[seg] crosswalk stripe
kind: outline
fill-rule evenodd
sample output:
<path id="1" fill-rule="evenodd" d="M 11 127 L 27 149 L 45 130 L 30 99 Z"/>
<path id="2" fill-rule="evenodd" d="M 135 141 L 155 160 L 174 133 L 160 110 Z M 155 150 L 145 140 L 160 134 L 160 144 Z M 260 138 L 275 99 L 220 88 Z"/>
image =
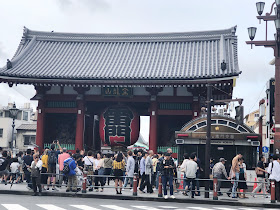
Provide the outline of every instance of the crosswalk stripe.
<path id="1" fill-rule="evenodd" d="M 239 210 L 257 210 L 259 209 L 253 208 L 239 208 Z"/>
<path id="2" fill-rule="evenodd" d="M 100 206 L 108 208 L 115 210 L 132 210 L 127 208 L 117 206 L 115 205 L 100 205 Z"/>
<path id="3" fill-rule="evenodd" d="M 66 209 L 59 207 L 56 206 L 51 204 L 35 204 L 38 206 L 44 209 L 51 210 L 66 210 Z"/>
<path id="4" fill-rule="evenodd" d="M 160 210 L 160 209 L 152 207 L 146 206 L 132 206 L 132 207 L 145 210 L 149 209 L 150 210 Z"/>
<path id="5" fill-rule="evenodd" d="M 6 209 L 11 210 L 16 210 L 14 209 L 19 210 L 28 210 L 28 209 L 24 207 L 19 204 L 2 204 L 2 207 L 3 205 Z"/>
<path id="6" fill-rule="evenodd" d="M 69 205 L 71 206 L 79 209 L 86 210 L 99 210 L 101 209 L 91 207 L 86 205 Z"/>
<path id="7" fill-rule="evenodd" d="M 222 210 L 232 210 L 232 208 L 219 207 L 215 207 L 215 209 Z"/>
<path id="8" fill-rule="evenodd" d="M 188 209 L 192 209 L 201 210 L 211 210 L 209 208 L 199 207 L 188 207 Z"/>
<path id="9" fill-rule="evenodd" d="M 158 206 L 159 208 L 170 209 L 177 209 L 179 207 L 169 206 Z"/>

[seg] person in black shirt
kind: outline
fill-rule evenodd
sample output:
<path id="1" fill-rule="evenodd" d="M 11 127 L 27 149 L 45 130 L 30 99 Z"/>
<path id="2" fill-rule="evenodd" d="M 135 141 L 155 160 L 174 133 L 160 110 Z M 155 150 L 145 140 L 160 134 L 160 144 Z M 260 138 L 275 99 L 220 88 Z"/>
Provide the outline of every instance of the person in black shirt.
<path id="1" fill-rule="evenodd" d="M 266 193 L 265 180 L 265 173 L 267 173 L 267 171 L 265 171 L 265 167 L 264 164 L 265 158 L 264 156 L 260 156 L 259 162 L 258 162 L 256 170 L 257 177 L 257 181 L 260 182 L 256 185 L 258 186 L 251 192 L 254 193 L 259 192 L 260 189 L 262 189 L 264 194 Z M 265 194 L 264 197 L 266 197 Z"/>
<path id="2" fill-rule="evenodd" d="M 8 156 L 7 151 L 3 151 L 2 153 L 2 157 L 0 157 L 0 177 L 4 177 L 2 179 L 2 182 L 4 182 L 6 186 L 7 183 L 7 179 L 9 174 L 9 172 L 7 168 L 9 162 L 7 158 Z"/>
<path id="3" fill-rule="evenodd" d="M 27 184 L 27 188 L 30 190 L 32 190 L 31 175 L 31 164 L 33 160 L 33 156 L 32 158 L 31 153 L 32 152 L 31 149 L 27 149 L 27 153 L 26 154 L 23 158 L 24 163 L 23 164 L 23 171 L 25 175 L 25 177 Z"/>
<path id="4" fill-rule="evenodd" d="M 162 177 L 162 181 L 164 192 L 164 198 L 166 199 L 168 198 L 167 193 L 167 182 L 169 182 L 170 192 L 170 198 L 174 199 L 175 197 L 173 194 L 173 177 L 175 165 L 170 153 L 166 153 L 164 157 L 164 158 L 161 163 Z"/>

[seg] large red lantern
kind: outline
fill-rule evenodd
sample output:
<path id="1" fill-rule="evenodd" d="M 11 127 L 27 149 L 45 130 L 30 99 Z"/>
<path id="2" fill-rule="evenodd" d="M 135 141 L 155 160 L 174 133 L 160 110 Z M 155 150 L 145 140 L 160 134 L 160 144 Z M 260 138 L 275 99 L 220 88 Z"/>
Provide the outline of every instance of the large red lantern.
<path id="1" fill-rule="evenodd" d="M 140 118 L 139 114 L 130 108 L 126 106 L 113 106 L 105 109 L 102 113 L 100 117 L 99 128 L 100 133 L 100 137 L 104 145 L 110 146 L 112 147 L 117 146 L 121 146 L 126 147 L 133 144 L 138 140 L 140 128 Z"/>

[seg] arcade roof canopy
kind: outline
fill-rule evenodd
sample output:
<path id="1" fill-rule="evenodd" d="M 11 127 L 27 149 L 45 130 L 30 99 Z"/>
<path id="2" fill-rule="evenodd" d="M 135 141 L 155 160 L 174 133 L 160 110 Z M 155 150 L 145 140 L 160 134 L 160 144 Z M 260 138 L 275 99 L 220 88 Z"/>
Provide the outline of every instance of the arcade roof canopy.
<path id="1" fill-rule="evenodd" d="M 255 133 L 251 128 L 244 124 L 241 125 L 236 123 L 234 118 L 229 117 L 225 116 L 213 115 L 211 118 L 211 139 L 214 140 L 235 141 L 239 141 L 254 142 L 260 140 L 260 135 Z M 196 140 L 194 139 L 202 140 L 206 140 L 207 124 L 207 117 L 203 116 L 203 117 L 196 118 L 185 125 L 183 127 L 180 131 L 175 131 L 175 135 L 177 139 L 190 140 Z M 179 143 L 180 145 L 180 140 Z"/>
<path id="2" fill-rule="evenodd" d="M 88 34 L 66 33 L 33 31 L 25 28 L 21 42 L 14 56 L 6 66 L 0 69 L 0 78 L 3 82 L 24 83 L 30 83 L 47 81 L 54 82 L 58 81 L 77 82 L 88 82 L 95 85 L 101 81 L 105 83 L 110 81 L 121 82 L 132 81 L 132 83 L 139 81 L 145 81 L 151 83 L 159 81 L 165 84 L 174 81 L 179 81 L 184 84 L 194 81 L 223 79 L 235 77 L 241 73 L 238 66 L 236 26 L 225 30 L 194 32 L 170 33 L 136 34 Z M 222 70 L 220 64 L 226 62 L 226 69 Z"/>

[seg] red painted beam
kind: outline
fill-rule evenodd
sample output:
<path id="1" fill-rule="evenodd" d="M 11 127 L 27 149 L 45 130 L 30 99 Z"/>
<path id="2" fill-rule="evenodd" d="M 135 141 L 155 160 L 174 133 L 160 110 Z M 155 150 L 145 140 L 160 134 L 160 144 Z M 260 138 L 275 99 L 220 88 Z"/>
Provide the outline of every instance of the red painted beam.
<path id="1" fill-rule="evenodd" d="M 177 134 L 178 137 L 188 137 L 190 135 L 186 134 Z"/>

